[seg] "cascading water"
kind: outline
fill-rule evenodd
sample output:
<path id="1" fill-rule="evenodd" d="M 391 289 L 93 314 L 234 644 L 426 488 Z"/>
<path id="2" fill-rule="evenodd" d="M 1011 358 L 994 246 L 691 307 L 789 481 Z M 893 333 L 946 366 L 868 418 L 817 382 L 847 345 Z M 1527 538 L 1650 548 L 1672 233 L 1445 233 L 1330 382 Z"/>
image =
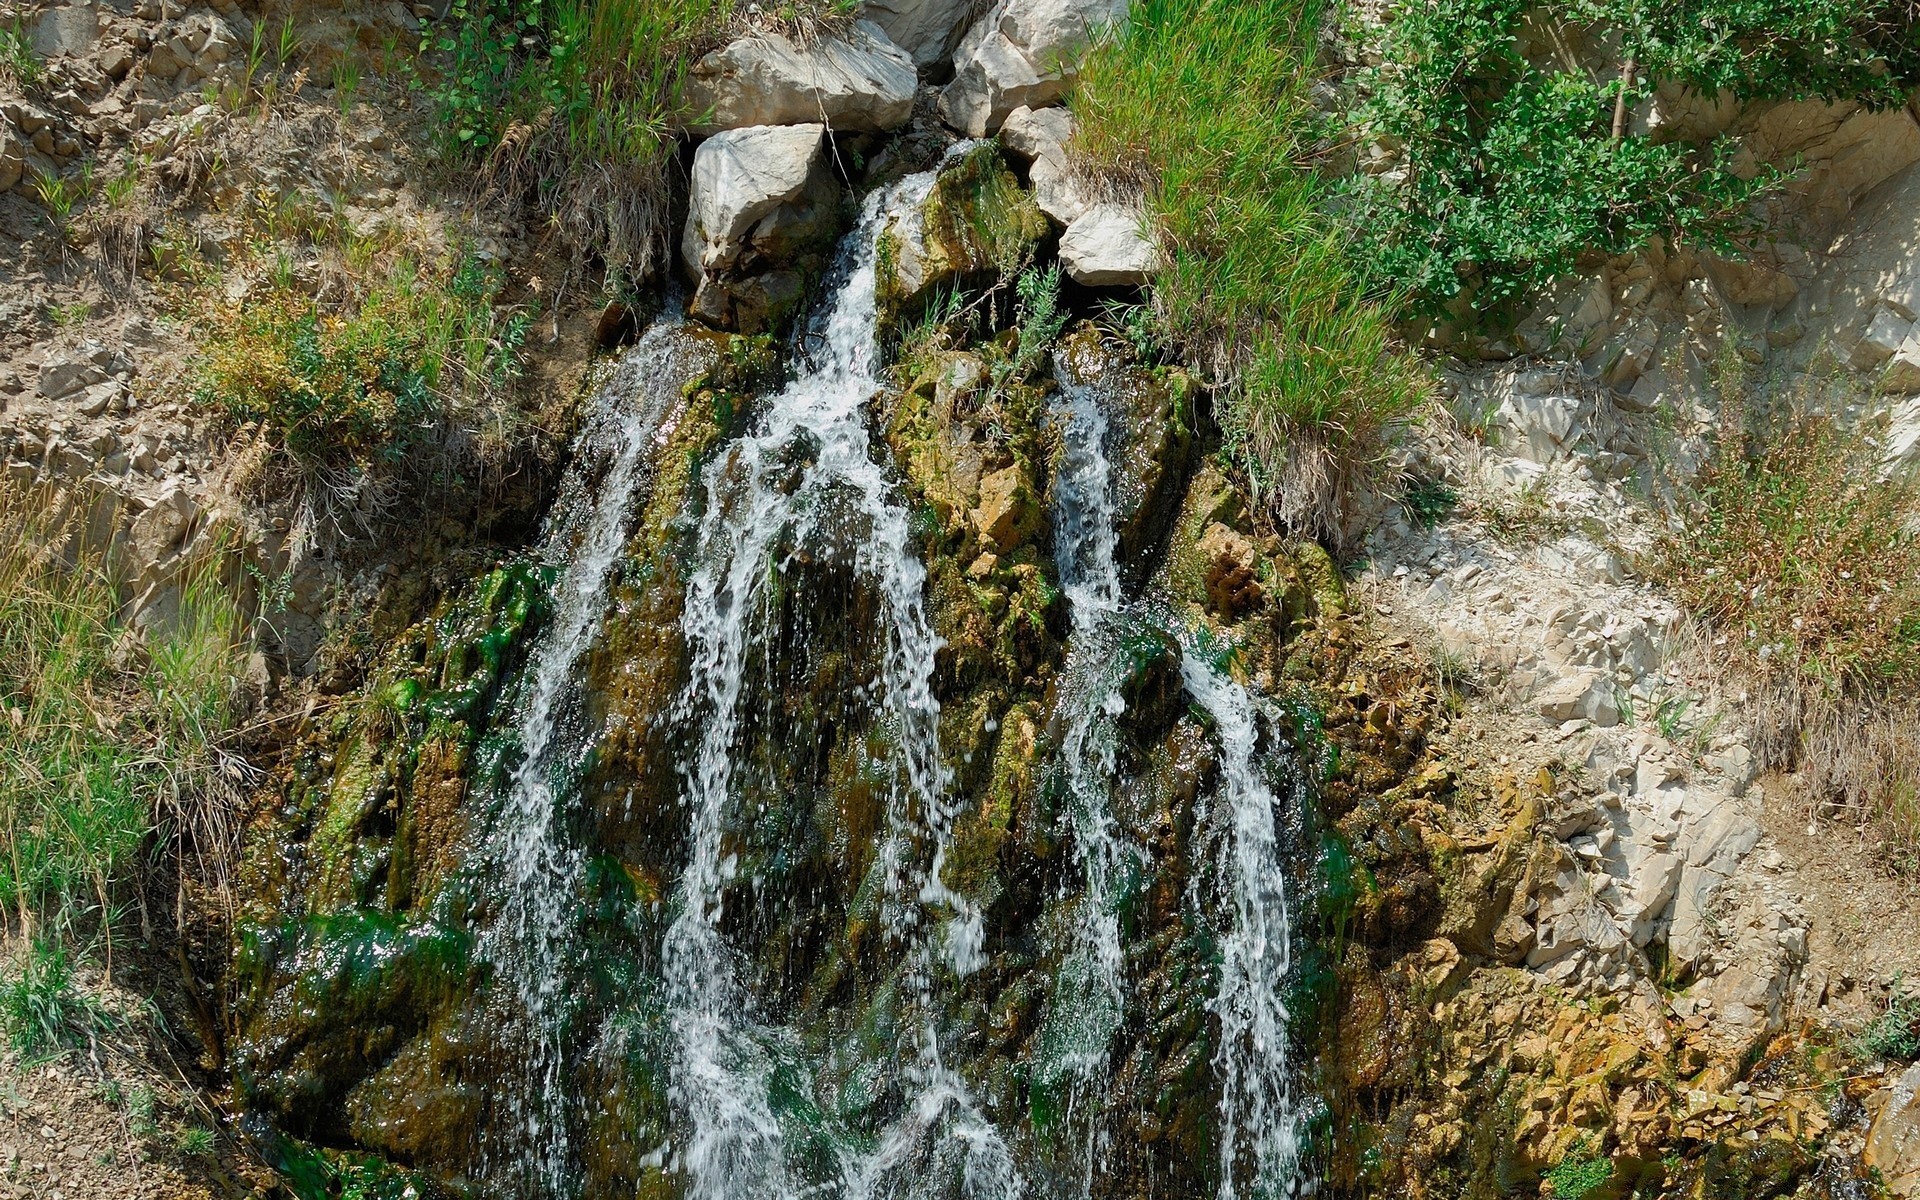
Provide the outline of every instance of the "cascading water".
<path id="1" fill-rule="evenodd" d="M 525 1195 L 563 1195 L 572 1173 L 564 1076 L 568 950 L 573 932 L 568 912 L 579 885 L 584 861 L 581 848 L 568 836 L 566 807 L 591 733 L 580 723 L 577 668 L 605 617 L 613 568 L 628 538 L 630 520 L 648 483 L 651 452 L 667 433 L 683 388 L 703 362 L 702 345 L 675 318 L 663 318 L 647 331 L 598 391 L 596 407 L 575 447 L 573 464 L 543 540 L 543 556 L 559 568 L 552 619 L 533 649 L 515 716 L 523 757 L 508 781 L 486 852 L 501 881 L 503 910 L 481 940 L 481 954 L 512 987 L 524 1028 L 525 1082 L 513 1099 L 501 1144 L 491 1148 L 495 1170 Z"/>
<path id="2" fill-rule="evenodd" d="M 1124 1014 L 1124 964 L 1119 917 L 1123 888 L 1140 855 L 1117 828 L 1110 802 L 1117 781 L 1117 722 L 1126 710 L 1121 688 L 1127 668 L 1119 646 L 1123 623 L 1110 464 L 1106 450 L 1108 425 L 1099 390 L 1065 353 L 1054 360 L 1060 398 L 1055 414 L 1063 439 L 1062 465 L 1055 483 L 1055 560 L 1070 610 L 1075 639 L 1062 692 L 1068 712 L 1059 756 L 1084 888 L 1074 946 L 1062 968 L 1053 1024 L 1057 1044 L 1046 1047 L 1048 1061 L 1062 1074 L 1067 1098 L 1065 1120 L 1079 1157 L 1079 1194 L 1089 1195 L 1106 1143 L 1101 1102 L 1113 1037 Z"/>
<path id="3" fill-rule="evenodd" d="M 1213 1062 L 1220 1088 L 1218 1197 L 1222 1200 L 1286 1196 L 1295 1189 L 1299 1147 L 1288 1060 L 1288 1014 L 1283 996 L 1291 963 L 1291 930 L 1275 815 L 1278 803 L 1255 752 L 1261 737 L 1255 696 L 1207 659 L 1205 648 L 1189 638 L 1182 656 L 1182 677 L 1186 690 L 1213 720 L 1220 749 L 1220 787 L 1229 825 L 1221 867 L 1230 889 L 1232 926 L 1222 938 L 1218 987 L 1212 1005 L 1220 1029 Z M 1306 798 L 1298 793 L 1288 798 L 1297 806 Z"/>
<path id="4" fill-rule="evenodd" d="M 930 1159 L 953 1161 L 979 1200 L 1008 1200 L 1020 1190 L 1010 1153 L 942 1060 L 932 1013 L 933 941 L 915 905 L 946 910 L 945 965 L 964 975 L 979 962 L 979 916 L 941 881 L 951 810 L 930 674 L 939 645 L 924 608 L 925 573 L 902 505 L 873 455 L 863 409 L 880 388 L 876 287 L 877 240 L 887 221 L 924 201 L 936 177 L 930 171 L 872 194 L 835 267 L 831 301 L 809 332 L 819 352 L 794 381 L 768 401 L 757 432 L 738 441 L 709 472 L 683 623 L 692 669 L 677 715 L 700 731 L 685 773 L 691 847 L 662 957 L 676 1048 L 672 1098 L 686 1130 L 677 1158 L 696 1200 L 769 1200 L 799 1195 L 769 1095 L 772 1031 L 764 1028 L 721 927 L 723 888 L 737 867 L 723 846 L 723 825 L 734 791 L 746 671 L 768 634 L 771 570 L 785 573 L 793 562 L 775 559 L 777 546 L 816 546 L 828 535 L 854 536 L 853 568 L 879 594 L 883 643 L 876 693 L 894 750 L 887 765 L 887 835 L 881 848 L 892 935 L 917 928 L 908 977 L 926 1024 L 914 1033 L 908 1078 L 917 1091 L 906 1112 L 866 1156 L 847 1154 L 838 1187 L 857 1197 L 912 1197 Z M 921 843 L 932 846 L 929 865 L 915 871 L 909 851 Z"/>

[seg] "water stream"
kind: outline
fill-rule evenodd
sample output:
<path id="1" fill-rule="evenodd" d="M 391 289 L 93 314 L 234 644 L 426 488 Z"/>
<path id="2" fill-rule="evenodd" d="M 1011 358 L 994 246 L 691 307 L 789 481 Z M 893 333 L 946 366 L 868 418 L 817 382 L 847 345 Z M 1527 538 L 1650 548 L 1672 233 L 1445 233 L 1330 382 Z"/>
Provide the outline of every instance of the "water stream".
<path id="1" fill-rule="evenodd" d="M 767 401 L 757 432 L 738 441 L 709 474 L 683 623 L 692 672 L 678 714 L 700 732 L 685 772 L 691 846 L 662 960 L 677 1052 L 672 1095 L 687 1132 L 678 1158 L 695 1200 L 777 1200 L 798 1195 L 779 1121 L 769 1101 L 770 1057 L 762 1048 L 770 1037 L 721 928 L 724 887 L 737 867 L 723 847 L 723 825 L 733 798 L 746 669 L 768 636 L 770 572 L 792 568 L 775 554 L 782 545 L 827 554 L 851 540 L 854 569 L 879 597 L 883 646 L 874 695 L 893 748 L 885 767 L 887 833 L 878 852 L 887 883 L 883 926 L 912 956 L 908 979 L 922 1023 L 900 1050 L 916 1097 L 868 1155 L 847 1154 L 841 1185 L 849 1196 L 884 1198 L 919 1196 L 929 1160 L 952 1161 L 979 1200 L 1010 1200 L 1020 1189 L 1009 1151 L 941 1058 L 931 991 L 937 969 L 968 973 L 980 963 L 979 916 L 941 877 L 953 806 L 938 743 L 939 708 L 930 681 L 939 644 L 924 608 L 925 573 L 904 507 L 873 453 L 863 410 L 880 388 L 875 279 L 878 235 L 888 220 L 925 200 L 936 176 L 929 171 L 871 194 L 833 272 L 830 300 L 807 334 L 814 353 L 789 385 Z"/>
<path id="2" fill-rule="evenodd" d="M 615 564 L 627 541 L 631 519 L 648 484 L 651 453 L 667 434 L 685 383 L 703 363 L 703 345 L 672 316 L 653 324 L 598 390 L 595 406 L 574 449 L 573 463 L 543 538 L 543 557 L 559 567 L 552 619 L 532 650 L 515 719 L 523 757 L 509 778 L 486 854 L 500 881 L 503 911 L 481 939 L 481 952 L 514 991 L 522 1021 L 525 1085 L 512 1097 L 506 1138 L 493 1152 L 495 1169 L 529 1195 L 564 1195 L 572 1174 L 564 1048 L 572 924 L 568 914 L 584 865 L 583 850 L 567 831 L 566 808 L 591 734 L 580 722 L 577 668 L 602 624 Z"/>

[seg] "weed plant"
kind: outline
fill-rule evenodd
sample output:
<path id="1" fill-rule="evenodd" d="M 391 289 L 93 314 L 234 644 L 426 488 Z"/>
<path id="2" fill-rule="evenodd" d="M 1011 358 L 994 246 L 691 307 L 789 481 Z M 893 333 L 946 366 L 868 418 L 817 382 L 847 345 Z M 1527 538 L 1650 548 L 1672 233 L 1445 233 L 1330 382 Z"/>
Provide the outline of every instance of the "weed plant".
<path id="1" fill-rule="evenodd" d="M 88 536 L 87 513 L 59 494 L 0 491 L 0 729 L 0 903 L 19 929 L 51 936 L 88 929 L 111 936 L 113 919 L 138 900 L 144 847 L 189 845 L 218 854 L 230 829 L 220 785 L 220 742 L 228 727 L 246 623 L 212 556 L 186 569 L 177 581 L 181 601 L 174 617 L 143 635 L 121 622 L 121 592 L 106 548 Z"/>
<path id="2" fill-rule="evenodd" d="M 35 1059 L 90 1045 L 94 1039 L 117 1028 L 122 1023 L 116 1014 L 76 986 L 66 946 L 56 938 L 32 938 L 13 975 L 0 981 L 0 1023 L 14 1052 L 25 1060 Z"/>
<path id="3" fill-rule="evenodd" d="M 1872 441 L 1838 419 L 1818 397 L 1801 397 L 1787 414 L 1722 453 L 1694 494 L 1682 528 L 1664 547 L 1664 571 L 1682 602 L 1708 622 L 1722 657 L 1749 696 L 1756 752 L 1765 767 L 1798 767 L 1817 801 L 1881 821 L 1897 847 L 1910 852 L 1920 841 L 1920 712 L 1913 699 L 1920 690 L 1920 479 L 1912 470 L 1890 471 Z"/>
<path id="4" fill-rule="evenodd" d="M 1308 92 L 1323 8 L 1316 0 L 1146 0 L 1133 6 L 1126 29 L 1088 54 L 1071 101 L 1080 126 L 1075 146 L 1085 169 L 1111 187 L 1144 191 L 1167 258 L 1152 284 L 1157 340 L 1224 388 L 1219 413 L 1235 460 L 1274 516 L 1284 523 L 1338 538 L 1349 493 L 1375 478 L 1384 434 L 1412 413 L 1425 391 L 1415 364 L 1394 350 L 1388 309 L 1366 300 L 1350 258 L 1348 238 L 1326 212 L 1328 185 L 1308 163 L 1315 127 Z"/>

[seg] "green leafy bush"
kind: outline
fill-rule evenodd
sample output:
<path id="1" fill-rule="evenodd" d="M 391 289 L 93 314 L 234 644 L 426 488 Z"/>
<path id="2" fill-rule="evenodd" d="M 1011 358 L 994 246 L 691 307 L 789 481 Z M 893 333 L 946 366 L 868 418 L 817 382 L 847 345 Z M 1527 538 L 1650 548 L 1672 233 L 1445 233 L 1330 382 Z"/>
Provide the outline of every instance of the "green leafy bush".
<path id="1" fill-rule="evenodd" d="M 1354 177 L 1347 190 L 1370 281 L 1380 294 L 1406 296 L 1421 316 L 1464 318 L 1468 311 L 1510 322 L 1542 284 L 1573 269 L 1584 255 L 1631 252 L 1655 236 L 1732 251 L 1753 198 L 1782 177 L 1775 169 L 1736 171 L 1730 141 L 1701 146 L 1634 129 L 1631 114 L 1663 83 L 1731 93 L 1737 99 L 1857 98 L 1881 107 L 1904 103 L 1906 85 L 1920 76 L 1911 9 L 1893 0 L 1686 0 L 1658 3 L 1629 0 L 1436 0 L 1395 6 L 1380 27 L 1354 31 L 1378 65 L 1358 72 L 1357 125 L 1391 151 L 1391 169 Z M 1574 48 L 1607 47 L 1618 66 L 1593 72 Z"/>
<path id="2" fill-rule="evenodd" d="M 1896 978 L 1887 1008 L 1857 1034 L 1850 1046 L 1854 1056 L 1867 1061 L 1890 1060 L 1911 1061 L 1920 1060 L 1920 992 L 1908 993 L 1903 991 L 1901 978 Z"/>
<path id="3" fill-rule="evenodd" d="M 1600 1189 L 1612 1175 L 1612 1162 L 1594 1150 L 1585 1136 L 1577 1140 L 1558 1164 L 1548 1171 L 1546 1179 L 1555 1200 L 1582 1200 Z"/>
<path id="4" fill-rule="evenodd" d="M 1094 173 L 1145 192 L 1168 257 L 1152 290 L 1160 343 L 1225 386 L 1220 412 L 1237 463 L 1280 521 L 1337 537 L 1348 489 L 1368 478 L 1377 463 L 1383 431 L 1404 418 L 1425 394 L 1416 366 L 1394 350 L 1388 313 L 1366 298 L 1350 258 L 1348 239 L 1326 211 L 1327 185 L 1305 161 L 1314 126 L 1308 90 L 1323 6 L 1314 0 L 1143 0 L 1133 6 L 1126 29 L 1088 55 L 1071 102 L 1079 121 L 1076 150 Z"/>

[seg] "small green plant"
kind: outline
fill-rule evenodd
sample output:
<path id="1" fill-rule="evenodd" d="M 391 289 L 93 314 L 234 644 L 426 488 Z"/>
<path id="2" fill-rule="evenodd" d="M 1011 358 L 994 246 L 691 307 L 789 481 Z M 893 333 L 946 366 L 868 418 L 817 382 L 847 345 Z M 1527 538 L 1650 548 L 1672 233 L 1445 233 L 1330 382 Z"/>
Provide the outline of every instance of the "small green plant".
<path id="1" fill-rule="evenodd" d="M 153 1088 L 145 1084 L 137 1084 L 126 1094 L 124 1110 L 128 1131 L 134 1138 L 144 1141 L 155 1136 L 157 1132 L 157 1100 Z"/>
<path id="2" fill-rule="evenodd" d="M 83 169 L 82 176 L 76 180 L 60 174 L 36 171 L 32 178 L 33 191 L 50 216 L 55 230 L 64 239 L 69 233 L 72 215 L 85 200 L 91 173 Z"/>
<path id="3" fill-rule="evenodd" d="M 47 313 L 48 319 L 58 328 L 64 330 L 73 330 L 83 325 L 92 315 L 91 305 L 83 301 L 75 301 L 67 304 L 49 306 Z"/>
<path id="4" fill-rule="evenodd" d="M 9 81 L 23 89 L 37 87 L 44 72 L 44 65 L 33 49 L 32 36 L 25 26 L 25 18 L 16 16 L 12 21 L 0 26 L 0 84 Z"/>
<path id="5" fill-rule="evenodd" d="M 1448 515 L 1459 505 L 1458 492 L 1443 479 L 1420 477 L 1410 481 L 1402 495 L 1402 503 L 1419 528 L 1430 528 Z"/>
<path id="6" fill-rule="evenodd" d="M 1547 486 L 1543 479 L 1536 479 L 1518 489 L 1502 490 L 1475 502 L 1474 512 L 1496 539 L 1509 544 L 1524 545 L 1543 544 L 1565 536 L 1571 528 L 1565 516 L 1553 507 Z"/>
<path id="7" fill-rule="evenodd" d="M 175 1148 L 180 1154 L 191 1157 L 209 1157 L 215 1149 L 217 1138 L 213 1129 L 199 1125 L 188 1125 L 180 1128 L 175 1137 Z"/>
<path id="8" fill-rule="evenodd" d="M 1061 269 L 1057 264 L 1046 268 L 1030 267 L 1018 276 L 1015 287 L 1019 314 L 1019 345 L 1015 374 L 1023 374 L 1037 366 L 1041 357 L 1057 338 L 1064 327 L 1069 314 L 1060 304 Z"/>
<path id="9" fill-rule="evenodd" d="M 35 937 L 13 975 L 0 984 L 0 1024 L 4 1024 L 11 1047 L 22 1057 L 34 1058 L 84 1046 L 118 1026 L 120 1020 L 96 999 L 76 989 L 66 947 L 56 939 Z"/>
<path id="10" fill-rule="evenodd" d="M 335 61 L 331 70 L 331 81 L 335 105 L 343 121 L 349 116 L 361 82 L 361 69 L 356 59 L 344 57 Z"/>
<path id="11" fill-rule="evenodd" d="M 1601 1188 L 1613 1174 L 1611 1160 L 1599 1154 L 1586 1135 L 1582 1135 L 1570 1148 L 1560 1162 L 1547 1172 L 1546 1179 L 1555 1200 L 1582 1200 Z"/>
<path id="12" fill-rule="evenodd" d="M 1920 991 L 1908 993 L 1903 988 L 1904 978 L 1896 975 L 1886 1009 L 1865 1026 L 1854 1038 L 1850 1047 L 1854 1057 L 1867 1061 L 1913 1061 L 1920 1058 Z"/>
<path id="13" fill-rule="evenodd" d="M 1669 741 L 1679 743 L 1685 731 L 1685 718 L 1692 705 L 1692 699 L 1682 696 L 1674 696 L 1661 700 L 1656 707 L 1654 715 L 1655 723 L 1662 737 Z"/>

